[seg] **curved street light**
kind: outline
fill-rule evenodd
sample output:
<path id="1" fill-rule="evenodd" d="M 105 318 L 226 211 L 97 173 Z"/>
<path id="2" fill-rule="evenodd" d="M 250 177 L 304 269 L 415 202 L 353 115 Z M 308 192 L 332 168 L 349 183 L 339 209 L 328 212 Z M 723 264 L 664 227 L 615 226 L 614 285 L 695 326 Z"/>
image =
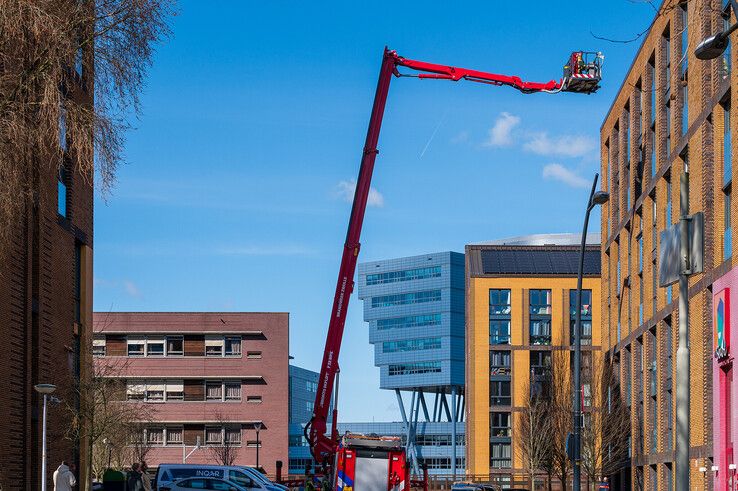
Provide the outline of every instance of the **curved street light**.
<path id="1" fill-rule="evenodd" d="M 609 193 L 602 191 L 596 191 L 599 174 L 595 173 L 594 179 L 588 201 L 582 232 L 577 283 L 577 299 L 575 319 L 575 342 L 573 400 L 573 491 L 580 491 L 581 487 L 581 426 L 582 412 L 581 369 L 581 304 L 584 258 L 588 225 L 590 213 L 595 206 L 605 204 L 609 199 Z"/>

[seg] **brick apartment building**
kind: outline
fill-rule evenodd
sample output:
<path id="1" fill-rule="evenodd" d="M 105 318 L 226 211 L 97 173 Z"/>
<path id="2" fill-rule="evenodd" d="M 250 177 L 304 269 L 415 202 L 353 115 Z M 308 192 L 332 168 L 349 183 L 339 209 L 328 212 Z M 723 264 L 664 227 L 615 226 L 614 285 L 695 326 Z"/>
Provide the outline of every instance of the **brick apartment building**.
<path id="1" fill-rule="evenodd" d="M 84 460 L 84 447 L 69 430 L 78 408 L 78 398 L 74 388 L 80 376 L 84 377 L 92 359 L 83 347 L 91 340 L 92 304 L 93 189 L 90 180 L 76 171 L 75 156 L 67 152 L 68 137 L 63 112 L 59 122 L 64 157 L 60 172 L 47 156 L 48 149 L 39 147 L 35 167 L 26 170 L 37 175 L 31 191 L 36 200 L 28 199 L 21 214 L 11 226 L 9 245 L 0 247 L 0 330 L 3 341 L 0 345 L 0 435 L 0 490 L 40 489 L 42 398 L 33 390 L 36 383 L 56 384 L 55 398 L 48 410 L 48 485 L 53 471 L 62 459 L 78 463 Z M 83 104 L 92 104 L 94 80 L 86 75 L 92 64 L 92 55 L 81 51 L 71 78 L 75 81 L 64 95 Z"/>
<path id="2" fill-rule="evenodd" d="M 261 426 L 259 437 L 259 463 L 270 475 L 275 473 L 277 460 L 288 463 L 289 381 L 289 313 L 99 313 L 95 315 L 93 348 L 96 370 L 103 376 L 120 379 L 125 385 L 125 398 L 129 401 L 143 401 L 152 411 L 151 422 L 146 424 L 140 439 L 151 449 L 145 457 L 149 466 L 182 462 L 184 445 L 188 454 L 199 439 L 202 446 L 187 459 L 192 463 L 217 463 L 217 449 L 225 441 L 235 449 L 235 465 L 256 465 L 256 427 Z"/>
<path id="3" fill-rule="evenodd" d="M 691 365 L 690 376 L 690 468 L 692 489 L 726 489 L 732 461 L 733 434 L 738 413 L 729 403 L 731 390 L 735 394 L 729 350 L 717 354 L 713 341 L 713 301 L 730 302 L 730 285 L 738 287 L 733 269 L 735 262 L 732 227 L 737 218 L 738 202 L 732 199 L 732 175 L 736 173 L 735 145 L 731 138 L 736 122 L 732 104 L 736 75 L 732 67 L 735 57 L 729 45 L 724 56 L 712 61 L 699 61 L 692 52 L 701 39 L 720 31 L 729 21 L 726 1 L 691 0 L 687 3 L 664 2 L 642 44 L 601 127 L 601 160 L 602 186 L 611 196 L 602 213 L 602 310 L 604 317 L 603 349 L 619 366 L 621 394 L 631 409 L 632 438 L 630 456 L 612 482 L 614 489 L 673 489 L 675 442 L 675 380 L 678 337 L 678 286 L 658 287 L 659 233 L 680 220 L 680 180 L 688 164 L 690 193 L 689 213 L 704 212 L 704 272 L 690 276 L 689 289 Z M 724 326 L 730 329 L 730 315 Z"/>
<path id="4" fill-rule="evenodd" d="M 574 234 L 541 234 L 466 246 L 466 359 L 467 473 L 477 479 L 488 480 L 507 486 L 528 483 L 522 450 L 525 436 L 521 428 L 521 418 L 530 393 L 537 384 L 543 389 L 555 365 L 569 370 L 573 353 L 578 263 L 581 236 Z M 597 307 L 600 303 L 600 269 L 599 236 L 589 235 L 585 255 L 582 300 L 582 327 L 583 373 L 601 358 L 601 312 Z M 594 395 L 585 378 L 583 383 L 585 415 L 597 404 L 589 404 Z M 555 478 L 552 483 L 554 489 L 561 489 L 560 483 Z"/>

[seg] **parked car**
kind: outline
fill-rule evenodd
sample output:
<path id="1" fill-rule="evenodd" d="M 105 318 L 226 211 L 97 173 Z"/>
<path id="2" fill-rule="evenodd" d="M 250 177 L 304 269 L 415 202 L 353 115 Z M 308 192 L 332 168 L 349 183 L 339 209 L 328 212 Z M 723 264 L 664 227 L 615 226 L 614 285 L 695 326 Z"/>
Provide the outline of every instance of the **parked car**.
<path id="1" fill-rule="evenodd" d="M 454 483 L 451 488 L 451 491 L 497 491 L 501 490 L 501 487 L 495 484 L 489 483 L 469 483 L 462 482 L 458 483 Z"/>
<path id="2" fill-rule="evenodd" d="M 263 472 L 253 467 L 241 466 L 236 466 L 247 472 L 254 479 L 259 481 L 268 486 L 275 487 L 277 491 L 288 491 L 289 488 L 281 484 L 273 482 L 266 477 Z"/>
<path id="3" fill-rule="evenodd" d="M 158 488 L 159 491 L 174 491 L 181 490 L 202 489 L 222 491 L 250 491 L 251 487 L 242 486 L 238 485 L 231 481 L 218 478 L 204 477 L 202 478 L 188 478 L 173 482 Z"/>
<path id="4" fill-rule="evenodd" d="M 284 491 L 284 487 L 272 482 L 256 470 L 248 467 L 234 466 L 187 464 L 160 464 L 157 471 L 156 482 L 160 491 L 172 483 L 191 478 L 212 478 L 224 480 L 250 490 L 259 489 L 266 491 Z"/>

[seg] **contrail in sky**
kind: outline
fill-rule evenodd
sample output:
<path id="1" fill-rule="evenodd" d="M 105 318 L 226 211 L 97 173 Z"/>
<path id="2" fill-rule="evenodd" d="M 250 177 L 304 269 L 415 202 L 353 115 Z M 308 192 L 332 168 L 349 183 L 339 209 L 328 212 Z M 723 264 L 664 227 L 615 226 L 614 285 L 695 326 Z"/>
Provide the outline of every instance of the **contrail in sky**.
<path id="1" fill-rule="evenodd" d="M 436 126 L 434 130 L 419 156 L 419 159 L 422 159 L 434 138 L 438 130 L 445 120 L 448 113 L 449 112 L 446 112 Z"/>

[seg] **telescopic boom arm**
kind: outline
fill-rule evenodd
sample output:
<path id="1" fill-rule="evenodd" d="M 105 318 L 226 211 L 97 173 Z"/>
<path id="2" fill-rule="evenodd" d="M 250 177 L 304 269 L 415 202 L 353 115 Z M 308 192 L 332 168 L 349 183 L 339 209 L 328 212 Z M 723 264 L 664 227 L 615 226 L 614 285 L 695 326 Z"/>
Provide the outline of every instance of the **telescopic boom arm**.
<path id="1" fill-rule="evenodd" d="M 502 75 L 408 59 L 400 56 L 394 51 L 385 48 L 359 172 L 333 303 L 312 418 L 305 428 L 305 434 L 314 458 L 319 464 L 328 462 L 337 449 L 337 407 L 333 409 L 333 422 L 331 436 L 326 436 L 328 414 L 337 373 L 339 369 L 338 361 L 345 324 L 348 301 L 354 287 L 353 281 L 360 247 L 360 236 L 376 157 L 378 140 L 390 83 L 392 76 L 411 76 L 419 78 L 458 81 L 462 79 L 494 85 L 506 85 L 525 93 L 545 92 L 549 93 L 568 92 L 593 93 L 599 88 L 602 55 L 598 53 L 573 52 L 564 68 L 564 77 L 558 82 L 553 80 L 543 83 L 522 81 L 519 77 Z M 414 74 L 402 74 L 399 70 L 400 66 L 420 73 Z"/>

